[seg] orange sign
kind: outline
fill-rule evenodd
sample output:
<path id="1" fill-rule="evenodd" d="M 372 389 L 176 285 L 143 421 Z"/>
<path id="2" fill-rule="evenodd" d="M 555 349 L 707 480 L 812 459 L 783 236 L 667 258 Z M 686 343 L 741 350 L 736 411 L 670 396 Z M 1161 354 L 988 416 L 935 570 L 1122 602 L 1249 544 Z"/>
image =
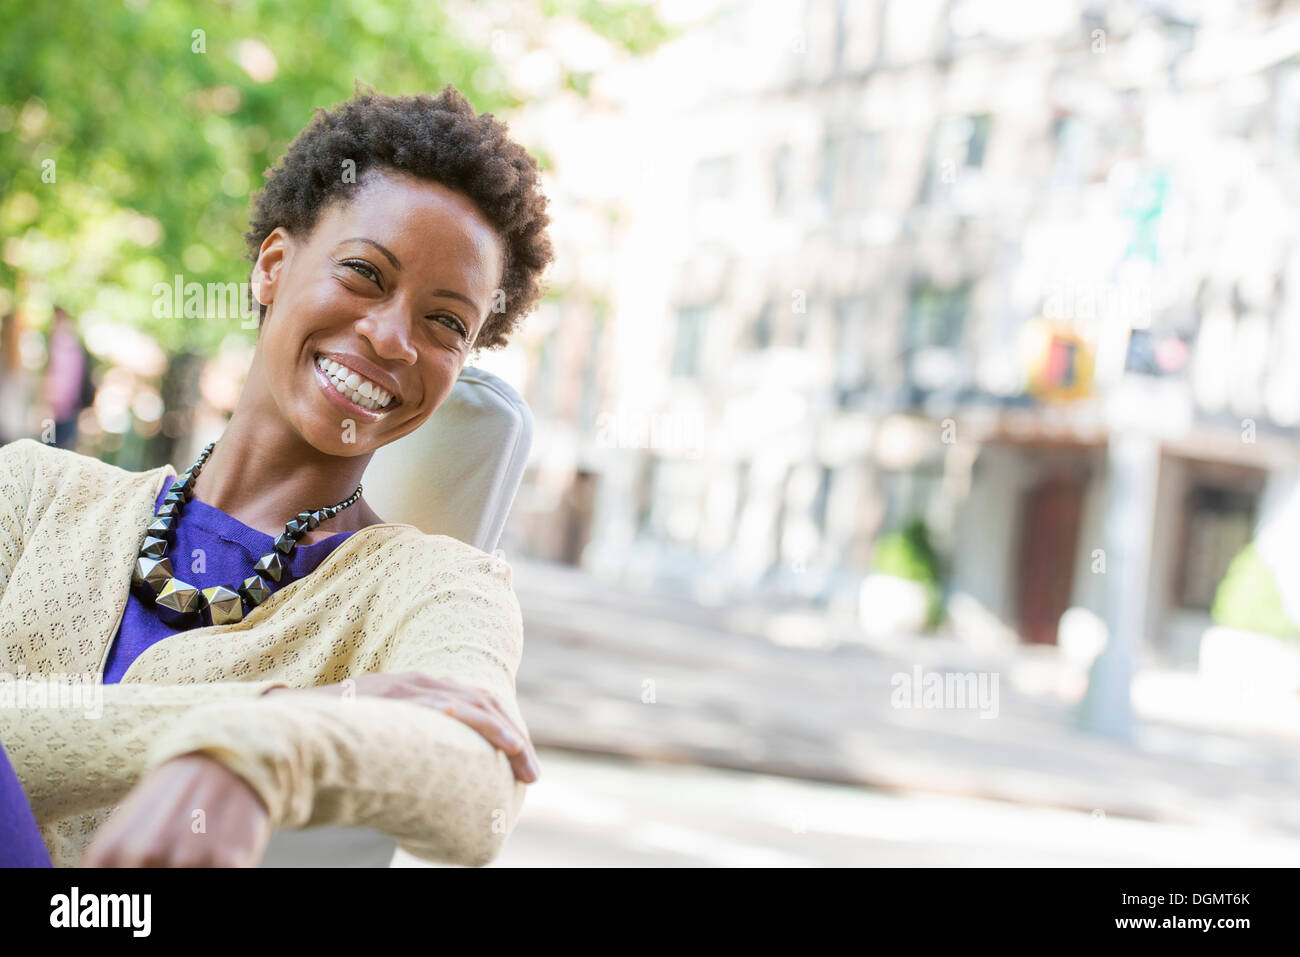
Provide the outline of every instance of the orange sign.
<path id="1" fill-rule="evenodd" d="M 1066 324 L 1035 317 L 1024 324 L 1021 333 L 1020 352 L 1027 374 L 1027 392 L 1043 401 L 1067 401 L 1082 398 L 1090 394 L 1095 362 L 1094 351 L 1087 341 Z"/>

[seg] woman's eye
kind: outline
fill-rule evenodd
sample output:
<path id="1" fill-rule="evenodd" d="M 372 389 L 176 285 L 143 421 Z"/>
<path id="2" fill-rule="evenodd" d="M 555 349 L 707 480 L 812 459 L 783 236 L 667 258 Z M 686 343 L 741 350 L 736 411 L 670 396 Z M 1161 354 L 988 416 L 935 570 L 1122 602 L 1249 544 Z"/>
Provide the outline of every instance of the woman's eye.
<path id="1" fill-rule="evenodd" d="M 379 279 L 378 273 L 368 264 L 362 261 L 346 261 L 345 264 L 373 281 L 378 285 Z"/>
<path id="2" fill-rule="evenodd" d="M 467 335 L 466 331 L 460 320 L 453 316 L 448 314 L 438 314 L 433 316 L 463 337 Z"/>

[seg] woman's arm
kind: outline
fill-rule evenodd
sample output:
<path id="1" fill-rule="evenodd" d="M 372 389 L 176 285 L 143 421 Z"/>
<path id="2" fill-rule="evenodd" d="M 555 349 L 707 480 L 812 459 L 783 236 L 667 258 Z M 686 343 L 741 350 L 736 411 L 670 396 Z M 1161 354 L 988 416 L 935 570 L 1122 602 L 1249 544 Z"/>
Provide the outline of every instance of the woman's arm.
<path id="1" fill-rule="evenodd" d="M 403 849 L 424 859 L 472 865 L 484 865 L 496 857 L 517 820 L 527 785 L 517 780 L 509 758 L 477 731 L 451 716 L 412 701 L 367 696 L 275 695 L 258 700 L 215 703 L 193 711 L 152 742 L 147 763 L 154 767 L 170 758 L 194 752 L 209 754 L 248 782 L 267 806 L 274 826 L 292 828 L 329 825 L 369 827 L 394 837 Z M 522 654 L 522 621 L 508 564 L 492 556 L 467 548 L 457 550 L 431 574 L 421 606 L 400 625 L 382 670 L 451 678 L 467 686 L 487 689 L 519 728 L 527 732 L 515 699 L 515 676 Z"/>
<path id="2" fill-rule="evenodd" d="M 101 685 L 40 683 L 49 701 L 67 687 L 63 701 L 75 703 L 76 707 L 0 707 L 0 736 L 28 796 L 37 822 L 44 824 L 66 816 L 117 804 L 153 766 L 147 755 L 151 744 L 168 729 L 183 723 L 193 710 L 225 702 L 253 703 L 270 688 L 287 686 L 281 681 L 260 681 L 181 685 L 119 684 Z"/>

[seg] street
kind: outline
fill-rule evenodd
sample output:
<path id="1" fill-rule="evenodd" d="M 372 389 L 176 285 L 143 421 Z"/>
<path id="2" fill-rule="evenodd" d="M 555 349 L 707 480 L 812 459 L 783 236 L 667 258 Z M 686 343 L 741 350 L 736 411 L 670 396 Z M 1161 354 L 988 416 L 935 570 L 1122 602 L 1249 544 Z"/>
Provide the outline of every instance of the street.
<path id="1" fill-rule="evenodd" d="M 981 866 L 1284 867 L 1300 862 L 1300 840 L 1252 835 L 1236 829 L 1161 824 L 993 801 L 932 795 L 897 794 L 779 776 L 539 749 L 543 778 L 530 787 L 519 823 L 493 867 L 922 867 Z M 398 851 L 393 866 L 434 866 Z"/>
<path id="2" fill-rule="evenodd" d="M 520 703 L 542 763 L 542 780 L 532 786 L 519 824 L 497 866 L 827 866 L 868 865 L 1293 866 L 1300 861 L 1300 803 L 1293 737 L 1200 728 L 1166 719 L 1146 719 L 1134 748 L 1072 730 L 1068 705 L 1035 678 L 1035 659 L 996 660 L 939 642 L 912 647 L 906 658 L 863 647 L 785 647 L 729 626 L 723 613 L 635 594 L 563 566 L 515 561 L 515 585 L 524 612 L 526 645 L 518 680 Z M 890 677 L 918 664 L 930 669 L 1001 671 L 997 713 L 891 706 Z"/>

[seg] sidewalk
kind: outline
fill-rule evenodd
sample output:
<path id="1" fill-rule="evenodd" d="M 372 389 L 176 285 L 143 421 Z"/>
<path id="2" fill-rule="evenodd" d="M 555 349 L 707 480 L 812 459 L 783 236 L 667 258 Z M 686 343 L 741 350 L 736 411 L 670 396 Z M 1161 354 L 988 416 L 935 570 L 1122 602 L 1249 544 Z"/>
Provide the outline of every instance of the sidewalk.
<path id="1" fill-rule="evenodd" d="M 1251 837 L 1229 830 L 1144 822 L 977 799 L 917 794 L 887 794 L 850 786 L 691 765 L 670 764 L 542 749 L 543 778 L 529 787 L 519 822 L 494 867 L 1286 867 L 1300 859 L 1300 841 L 1271 835 Z M 398 850 L 393 865 L 401 867 L 450 867 L 424 861 Z"/>
<path id="2" fill-rule="evenodd" d="M 985 798 L 1116 817 L 1300 836 L 1300 782 L 1294 738 L 1206 730 L 1147 715 L 1134 748 L 1071 730 L 1071 705 L 1041 687 L 1044 664 L 1040 657 L 976 655 L 949 642 L 918 641 L 899 653 L 843 644 L 826 650 L 788 647 L 736 632 L 725 611 L 665 602 L 610 586 L 572 568 L 512 559 L 527 639 L 518 684 L 523 712 L 537 746 L 680 762 L 853 784 L 877 789 Z M 911 709 L 891 707 L 891 676 L 919 665 L 926 670 L 999 673 L 998 716 L 986 719 L 974 710 Z"/>

